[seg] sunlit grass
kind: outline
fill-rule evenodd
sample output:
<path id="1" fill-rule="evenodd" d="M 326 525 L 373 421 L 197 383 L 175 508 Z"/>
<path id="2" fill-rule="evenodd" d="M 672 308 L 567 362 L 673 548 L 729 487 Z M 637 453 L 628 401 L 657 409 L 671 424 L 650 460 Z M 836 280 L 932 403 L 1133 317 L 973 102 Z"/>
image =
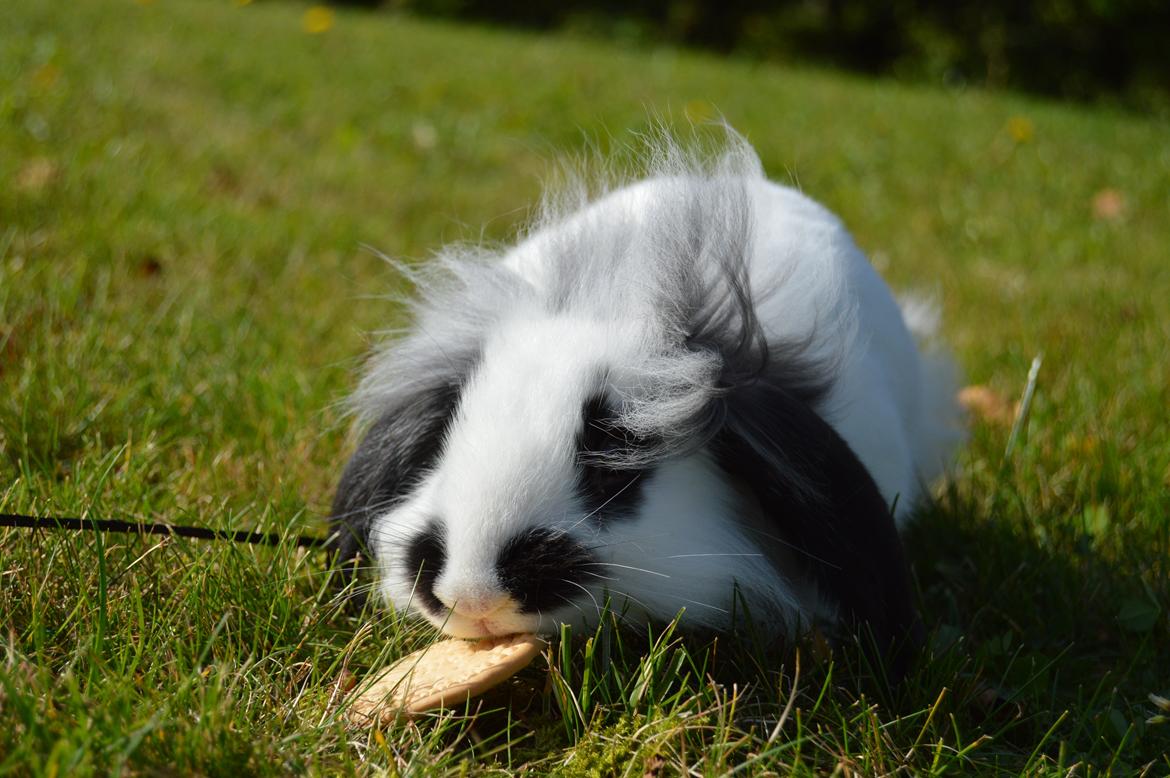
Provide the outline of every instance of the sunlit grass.
<path id="1" fill-rule="evenodd" d="M 832 663 L 812 646 L 780 654 L 668 632 L 645 636 L 606 628 L 556 649 L 470 716 L 452 712 L 371 732 L 347 730 L 337 717 L 342 685 L 429 640 L 427 630 L 379 609 L 358 610 L 337 600 L 314 551 L 0 530 L 0 771 L 49 775 L 100 773 L 284 774 L 458 769 L 579 775 L 697 772 L 1014 773 L 1167 773 L 1167 728 L 1149 694 L 1168 696 L 1170 507 L 1170 262 L 1170 127 L 1149 120 L 980 93 L 932 91 L 805 70 L 726 62 L 667 49 L 636 51 L 566 38 L 531 37 L 287 3 L 17 1 L 6 5 L 0 35 L 0 511 L 150 518 L 285 532 L 318 530 L 350 441 L 340 407 L 373 332 L 401 324 L 397 276 L 364 245 L 418 262 L 447 240 L 506 240 L 523 220 L 559 156 L 622 144 L 655 113 L 682 123 L 724 116 L 755 143 L 771 176 L 798 185 L 839 212 L 892 283 L 940 295 L 948 334 L 970 379 L 1014 403 L 1036 353 L 1045 357 L 1029 419 L 1009 460 L 1009 421 L 977 423 L 953 482 L 910 532 L 909 545 L 932 648 L 899 690 L 871 682 L 857 652 L 840 651 Z"/>

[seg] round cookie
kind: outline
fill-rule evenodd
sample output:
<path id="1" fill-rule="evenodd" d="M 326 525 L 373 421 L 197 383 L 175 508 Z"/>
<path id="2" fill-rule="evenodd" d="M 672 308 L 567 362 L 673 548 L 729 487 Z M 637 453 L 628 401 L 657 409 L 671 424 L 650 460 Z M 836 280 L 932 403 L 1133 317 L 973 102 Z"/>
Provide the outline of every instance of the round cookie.
<path id="1" fill-rule="evenodd" d="M 400 715 L 411 716 L 433 708 L 457 705 L 499 684 L 529 664 L 545 647 L 545 642 L 531 634 L 520 634 L 471 642 L 459 639 L 444 640 L 403 657 L 388 668 L 371 684 L 349 702 L 345 713 L 352 722 L 365 725 L 387 722 Z"/>

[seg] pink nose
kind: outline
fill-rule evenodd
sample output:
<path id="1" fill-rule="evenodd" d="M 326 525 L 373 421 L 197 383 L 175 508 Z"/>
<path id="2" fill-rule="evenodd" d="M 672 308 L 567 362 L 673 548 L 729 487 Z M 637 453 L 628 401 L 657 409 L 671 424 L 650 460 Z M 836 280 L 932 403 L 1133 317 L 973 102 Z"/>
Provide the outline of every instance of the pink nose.
<path id="1" fill-rule="evenodd" d="M 506 609 L 514 608 L 514 603 L 511 597 L 505 593 L 485 595 L 465 595 L 461 597 L 453 597 L 450 603 L 445 598 L 441 598 L 448 607 L 455 613 L 466 617 L 479 619 L 490 616 Z"/>

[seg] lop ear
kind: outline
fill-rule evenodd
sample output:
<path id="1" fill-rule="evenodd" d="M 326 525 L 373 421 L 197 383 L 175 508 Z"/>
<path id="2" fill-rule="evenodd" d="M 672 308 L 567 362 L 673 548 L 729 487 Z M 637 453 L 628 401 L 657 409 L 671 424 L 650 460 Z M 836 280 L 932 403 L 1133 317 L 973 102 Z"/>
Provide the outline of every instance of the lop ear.
<path id="1" fill-rule="evenodd" d="M 371 522 L 405 496 L 440 454 L 445 433 L 462 391 L 479 361 L 484 334 L 502 313 L 513 309 L 531 289 L 511 268 L 487 253 L 457 251 L 437 257 L 418 269 L 394 263 L 401 274 L 416 288 L 416 297 L 406 304 L 414 319 L 409 334 L 378 351 L 368 366 L 352 401 L 369 427 L 344 472 L 334 500 L 331 517 L 337 561 L 349 562 L 367 548 Z"/>
<path id="2" fill-rule="evenodd" d="M 385 410 L 366 432 L 343 472 L 333 503 L 330 520 L 332 527 L 332 548 L 335 563 L 348 563 L 366 553 L 372 521 L 399 501 L 434 462 L 441 451 L 443 437 L 458 400 L 460 385 L 453 380 L 426 390 L 420 390 L 397 397 L 393 407 Z"/>
<path id="3" fill-rule="evenodd" d="M 863 642 L 872 642 L 892 679 L 902 678 L 924 633 L 914 605 L 907 563 L 893 517 L 871 475 L 846 442 L 798 393 L 761 382 L 737 392 L 722 430 L 713 438 L 712 447 L 720 466 L 754 493 L 766 517 L 767 528 L 784 548 L 787 565 L 794 556 L 802 572 L 834 606 L 848 627 L 859 631 Z"/>

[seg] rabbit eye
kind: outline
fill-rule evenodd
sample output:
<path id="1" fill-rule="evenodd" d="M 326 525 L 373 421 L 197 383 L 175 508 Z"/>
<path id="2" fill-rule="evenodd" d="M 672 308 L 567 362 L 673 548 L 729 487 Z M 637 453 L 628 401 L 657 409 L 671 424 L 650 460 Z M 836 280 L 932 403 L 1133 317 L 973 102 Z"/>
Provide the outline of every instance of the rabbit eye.
<path id="1" fill-rule="evenodd" d="M 637 437 L 616 423 L 617 414 L 599 396 L 586 403 L 583 414 L 583 421 L 578 443 L 578 458 L 580 465 L 578 489 L 590 514 L 597 514 L 599 520 L 631 512 L 639 499 L 644 471 L 634 468 L 614 466 L 611 458 L 638 446 Z"/>
<path id="2" fill-rule="evenodd" d="M 581 434 L 581 450 L 588 455 L 607 455 L 616 453 L 630 446 L 632 441 L 626 431 L 617 426 L 615 422 L 616 415 L 601 398 L 595 398 L 585 406 L 583 426 Z"/>

